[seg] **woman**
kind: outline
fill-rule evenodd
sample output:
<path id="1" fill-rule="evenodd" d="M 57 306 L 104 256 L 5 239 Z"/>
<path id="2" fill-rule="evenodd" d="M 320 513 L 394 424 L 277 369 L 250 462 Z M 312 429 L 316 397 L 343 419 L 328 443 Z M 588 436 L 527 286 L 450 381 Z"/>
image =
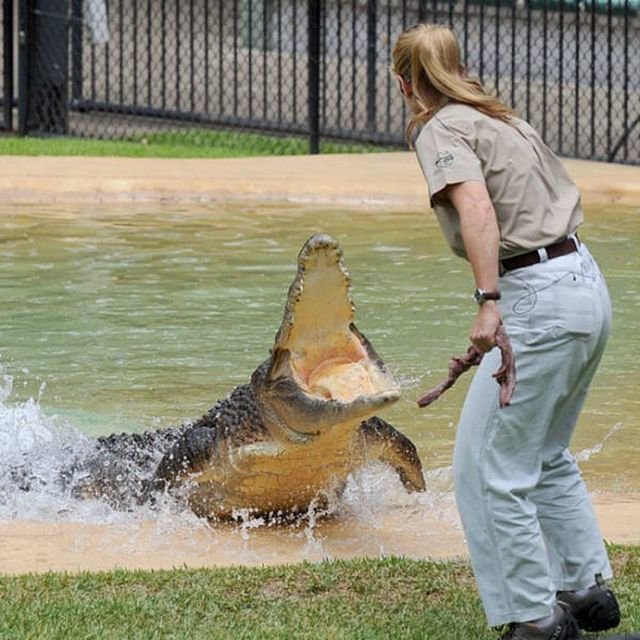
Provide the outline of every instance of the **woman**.
<path id="1" fill-rule="evenodd" d="M 603 585 L 612 573 L 590 499 L 568 445 L 610 331 L 611 309 L 606 284 L 589 252 L 575 233 L 584 218 L 578 190 L 557 157 L 544 145 L 535 131 L 463 71 L 457 37 L 447 27 L 419 24 L 400 34 L 393 51 L 392 68 L 412 116 L 407 131 L 428 184 L 431 202 L 452 251 L 469 261 L 475 282 L 478 310 L 469 338 L 478 351 L 486 353 L 468 391 L 459 422 L 454 455 L 455 492 L 482 601 L 490 626 L 510 625 L 502 638 L 567 640 L 580 637 L 578 628 L 601 631 L 619 624 L 619 608 L 613 593 Z M 510 406 L 499 408 L 499 388 L 491 374 L 501 365 L 494 335 L 503 322 L 515 354 L 517 384 Z"/>

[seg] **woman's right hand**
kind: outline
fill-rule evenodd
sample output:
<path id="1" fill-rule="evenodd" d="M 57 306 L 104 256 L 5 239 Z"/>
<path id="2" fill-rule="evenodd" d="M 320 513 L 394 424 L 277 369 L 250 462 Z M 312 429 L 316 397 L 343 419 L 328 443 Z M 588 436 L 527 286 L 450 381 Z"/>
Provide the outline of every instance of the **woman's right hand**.
<path id="1" fill-rule="evenodd" d="M 496 344 L 496 333 L 502 321 L 498 305 L 495 301 L 489 300 L 480 305 L 477 316 L 469 337 L 472 344 L 479 352 L 485 353 L 491 350 Z"/>

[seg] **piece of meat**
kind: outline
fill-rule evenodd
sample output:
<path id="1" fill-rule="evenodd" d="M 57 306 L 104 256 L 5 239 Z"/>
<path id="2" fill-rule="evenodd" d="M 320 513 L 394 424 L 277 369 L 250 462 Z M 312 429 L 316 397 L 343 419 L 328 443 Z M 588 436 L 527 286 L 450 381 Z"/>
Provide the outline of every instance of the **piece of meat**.
<path id="1" fill-rule="evenodd" d="M 501 366 L 493 375 L 500 386 L 500 407 L 509 406 L 516 382 L 515 373 L 515 360 L 509 339 L 503 325 L 501 323 L 495 335 L 496 345 L 501 349 Z M 480 364 L 484 354 L 471 345 L 463 356 L 454 356 L 449 362 L 449 369 L 447 378 L 438 385 L 420 397 L 417 401 L 418 407 L 427 407 L 455 383 L 459 376 L 473 366 Z"/>

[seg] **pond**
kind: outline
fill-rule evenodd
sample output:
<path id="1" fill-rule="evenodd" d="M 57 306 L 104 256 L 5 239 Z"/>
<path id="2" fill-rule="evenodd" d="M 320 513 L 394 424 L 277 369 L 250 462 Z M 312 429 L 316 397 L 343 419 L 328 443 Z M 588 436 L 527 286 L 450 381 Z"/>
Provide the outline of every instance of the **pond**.
<path id="1" fill-rule="evenodd" d="M 382 415 L 417 444 L 435 500 L 450 499 L 450 463 L 457 417 L 471 371 L 430 408 L 419 410 L 415 398 L 445 376 L 449 357 L 464 352 L 475 311 L 469 267 L 449 252 L 432 215 L 426 213 L 320 209 L 297 205 L 214 204 L 183 207 L 156 205 L 41 207 L 11 206 L 0 216 L 0 453 L 5 459 L 80 436 L 160 428 L 196 419 L 237 384 L 245 383 L 256 366 L 266 358 L 281 320 L 286 292 L 295 272 L 297 252 L 310 234 L 323 231 L 340 240 L 351 276 L 357 327 L 369 338 L 401 383 L 404 397 Z M 572 446 L 592 491 L 631 493 L 640 488 L 640 459 L 637 435 L 640 423 L 638 334 L 640 330 L 640 210 L 627 207 L 600 207 L 589 210 L 581 235 L 603 268 L 611 290 L 615 314 L 613 335 L 592 389 Z M 39 502 L 36 514 L 4 490 L 0 463 L 0 519 L 46 518 L 46 506 Z M 364 495 L 384 493 L 391 480 L 381 472 L 368 477 Z M 73 511 L 76 517 L 93 521 L 95 513 Z"/>

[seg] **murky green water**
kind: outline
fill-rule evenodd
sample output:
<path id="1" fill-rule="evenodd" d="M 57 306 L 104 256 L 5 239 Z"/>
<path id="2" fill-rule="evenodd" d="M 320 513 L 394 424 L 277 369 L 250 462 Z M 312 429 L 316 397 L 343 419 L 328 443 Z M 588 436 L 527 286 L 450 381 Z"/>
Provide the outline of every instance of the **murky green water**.
<path id="1" fill-rule="evenodd" d="M 122 205 L 54 208 L 6 207 L 0 215 L 0 380 L 4 375 L 5 406 L 34 396 L 42 410 L 92 434 L 169 426 L 199 416 L 235 385 L 246 381 L 253 370 L 266 356 L 281 319 L 285 295 L 295 271 L 295 255 L 311 232 L 324 231 L 340 239 L 352 277 L 357 323 L 402 382 L 405 398 L 384 416 L 414 440 L 428 469 L 449 465 L 456 418 L 468 381 L 464 379 L 428 410 L 419 410 L 413 402 L 419 392 L 441 381 L 450 355 L 465 351 L 468 331 L 475 314 L 467 265 L 450 254 L 430 213 L 381 213 L 308 209 L 296 206 L 217 204 L 187 208 Z M 581 234 L 607 274 L 615 309 L 614 333 L 576 435 L 574 449 L 587 459 L 582 466 L 592 488 L 630 490 L 640 489 L 640 406 L 637 389 L 640 378 L 640 283 L 640 208 L 602 208 L 591 210 Z"/>

